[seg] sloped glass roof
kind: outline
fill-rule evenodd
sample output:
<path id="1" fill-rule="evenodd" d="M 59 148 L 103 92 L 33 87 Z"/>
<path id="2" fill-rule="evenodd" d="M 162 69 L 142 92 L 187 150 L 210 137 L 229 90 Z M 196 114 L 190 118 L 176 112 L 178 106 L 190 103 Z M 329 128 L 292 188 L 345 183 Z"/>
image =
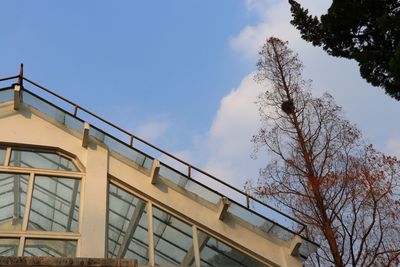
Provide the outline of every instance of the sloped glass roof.
<path id="1" fill-rule="evenodd" d="M 223 195 L 228 195 L 231 204 L 228 210 L 228 214 L 251 225 L 251 229 L 258 229 L 262 232 L 267 233 L 284 240 L 290 240 L 295 234 L 302 237 L 305 248 L 301 250 L 311 252 L 316 249 L 317 245 L 301 235 L 305 225 L 257 199 L 233 187 L 225 182 L 182 160 L 105 120 L 91 112 L 37 84 L 28 79 L 22 78 L 27 82 L 37 91 L 41 94 L 47 94 L 60 100 L 64 104 L 56 106 L 42 97 L 23 87 L 21 102 L 28 107 L 41 112 L 79 134 L 83 132 L 84 121 L 90 123 L 89 135 L 106 144 L 112 152 L 126 158 L 143 170 L 150 171 L 154 158 L 162 156 L 168 164 L 161 163 L 160 178 L 173 184 L 178 188 L 181 188 L 180 192 L 187 192 L 189 196 L 203 198 L 214 206 Z M 0 102 L 13 99 L 12 89 L 0 89 Z M 174 162 L 186 169 L 185 173 L 171 167 L 170 162 Z M 103 131 L 92 124 L 112 130 L 113 135 Z M 138 145 L 147 153 L 137 150 Z M 211 181 L 207 186 L 204 181 Z M 149 156 L 150 150 L 154 156 Z M 72 109 L 71 113 L 65 110 Z"/>

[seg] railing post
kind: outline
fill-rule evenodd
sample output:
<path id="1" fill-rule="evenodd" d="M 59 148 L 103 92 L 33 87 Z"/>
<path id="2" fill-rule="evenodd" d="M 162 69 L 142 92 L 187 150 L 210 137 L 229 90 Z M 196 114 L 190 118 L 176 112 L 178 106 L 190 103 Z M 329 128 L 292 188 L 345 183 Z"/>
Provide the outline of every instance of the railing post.
<path id="1" fill-rule="evenodd" d="M 229 207 L 230 203 L 230 202 L 227 197 L 222 197 L 219 202 L 218 205 L 218 218 L 219 220 L 223 220 Z"/>
<path id="2" fill-rule="evenodd" d="M 250 208 L 250 198 L 248 192 L 246 192 L 246 205 L 249 210 Z"/>
<path id="3" fill-rule="evenodd" d="M 76 104 L 74 107 L 74 111 L 73 114 L 75 118 L 76 116 L 78 111 L 78 107 Z"/>
<path id="4" fill-rule="evenodd" d="M 21 99 L 21 91 L 23 88 L 23 64 L 20 65 L 20 70 L 17 83 L 15 84 L 14 85 L 14 110 L 19 110 Z"/>
<path id="5" fill-rule="evenodd" d="M 18 85 L 20 85 L 22 89 L 23 85 L 23 65 L 21 62 L 20 66 L 20 70 L 18 80 Z"/>
<path id="6" fill-rule="evenodd" d="M 134 136 L 132 135 L 130 135 L 130 146 L 132 147 L 133 146 Z"/>
<path id="7" fill-rule="evenodd" d="M 187 167 L 188 165 L 188 177 L 191 178 L 191 165 L 188 164 Z"/>
<path id="8" fill-rule="evenodd" d="M 89 133 L 90 127 L 89 123 L 85 122 L 84 123 L 84 124 L 82 136 L 82 147 L 86 148 L 88 147 L 89 139 Z"/>

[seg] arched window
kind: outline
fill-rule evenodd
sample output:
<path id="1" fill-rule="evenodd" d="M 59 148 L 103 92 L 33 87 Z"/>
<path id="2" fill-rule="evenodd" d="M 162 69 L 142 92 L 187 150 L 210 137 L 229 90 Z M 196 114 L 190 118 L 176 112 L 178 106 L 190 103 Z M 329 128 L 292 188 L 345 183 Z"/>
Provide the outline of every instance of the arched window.
<path id="1" fill-rule="evenodd" d="M 79 238 L 80 199 L 81 181 L 83 174 L 82 165 L 72 156 L 55 149 L 2 145 L 0 143 L 0 256 L 47 256 L 70 257 L 76 256 L 76 249 Z"/>

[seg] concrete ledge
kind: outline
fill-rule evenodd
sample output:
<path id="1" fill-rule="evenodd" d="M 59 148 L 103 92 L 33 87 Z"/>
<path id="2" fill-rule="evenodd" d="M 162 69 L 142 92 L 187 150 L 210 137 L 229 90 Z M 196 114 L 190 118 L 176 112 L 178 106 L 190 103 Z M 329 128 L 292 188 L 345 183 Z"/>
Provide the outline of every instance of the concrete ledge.
<path id="1" fill-rule="evenodd" d="M 58 266 L 63 267 L 72 266 L 105 267 L 137 267 L 137 260 L 125 259 L 113 259 L 91 258 L 73 258 L 51 257 L 0 257 L 0 266 L 16 267 L 23 266 L 36 266 L 47 267 Z"/>

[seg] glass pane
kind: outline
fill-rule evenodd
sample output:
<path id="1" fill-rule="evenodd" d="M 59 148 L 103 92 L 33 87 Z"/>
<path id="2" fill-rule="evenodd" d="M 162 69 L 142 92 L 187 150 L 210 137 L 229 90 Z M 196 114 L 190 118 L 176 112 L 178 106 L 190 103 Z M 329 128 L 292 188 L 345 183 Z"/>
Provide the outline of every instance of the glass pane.
<path id="1" fill-rule="evenodd" d="M 65 113 L 57 108 L 45 102 L 34 96 L 25 90 L 23 90 L 22 93 L 22 99 L 21 97 L 22 102 L 46 114 L 61 123 L 65 123 Z"/>
<path id="2" fill-rule="evenodd" d="M 198 231 L 198 238 L 199 242 L 200 254 L 201 266 L 216 266 L 220 267 L 247 266 L 255 267 L 264 265 L 256 261 L 248 256 L 237 250 L 220 241 L 199 230 Z"/>
<path id="3" fill-rule="evenodd" d="M 138 198 L 110 183 L 109 190 L 108 225 L 108 258 L 130 258 L 137 259 L 139 264 L 144 265 L 148 264 L 148 235 L 146 203 Z"/>
<path id="4" fill-rule="evenodd" d="M 189 266 L 194 264 L 194 255 L 192 235 L 192 227 L 184 222 L 155 207 L 153 209 L 153 226 L 154 236 L 155 258 L 155 263 L 162 266 L 178 266 L 176 265 Z"/>
<path id="5" fill-rule="evenodd" d="M 14 91 L 11 89 L 7 89 L 5 90 L 1 90 L 0 93 L 0 103 L 8 101 L 13 99 L 13 95 Z"/>
<path id="6" fill-rule="evenodd" d="M 170 168 L 164 165 L 161 165 L 159 175 L 164 178 L 172 182 L 181 188 L 182 188 L 216 205 L 221 197 L 221 196 L 201 185 L 192 181 L 185 176 Z"/>
<path id="7" fill-rule="evenodd" d="M 291 232 L 272 221 L 262 217 L 256 213 L 243 207 L 238 205 L 232 202 L 228 209 L 228 212 L 233 215 L 238 219 L 240 219 L 250 223 L 255 226 L 259 229 L 267 233 L 269 233 L 283 240 L 288 240 L 292 239 L 294 235 Z"/>
<path id="8" fill-rule="evenodd" d="M 89 135 L 93 137 L 106 144 L 109 149 L 118 154 L 128 159 L 134 161 L 138 165 L 147 169 L 150 169 L 152 164 L 153 160 L 149 158 L 142 153 L 140 151 L 130 147 L 122 142 L 113 137 L 98 130 L 93 127 L 91 127 L 89 131 Z"/>
<path id="9" fill-rule="evenodd" d="M 36 152 L 32 151 L 12 150 L 10 161 L 9 165 L 15 167 L 25 167 L 36 168 L 57 170 L 70 171 L 78 171 L 76 167 L 73 162 L 57 154 L 48 152 Z"/>
<path id="10" fill-rule="evenodd" d="M 84 123 L 81 121 L 73 117 L 68 114 L 65 114 L 65 119 L 64 123 L 67 127 L 71 128 L 80 133 L 84 132 L 83 131 Z"/>
<path id="11" fill-rule="evenodd" d="M 25 244 L 23 256 L 42 256 L 63 257 L 74 257 L 76 254 L 76 241 L 62 240 L 38 239 L 26 239 Z"/>
<path id="12" fill-rule="evenodd" d="M 108 148 L 123 156 L 128 158 L 136 163 L 140 166 L 144 166 L 145 160 L 146 160 L 146 156 L 139 152 L 116 140 L 106 135 L 104 139 L 104 143 L 106 144 Z"/>
<path id="13" fill-rule="evenodd" d="M 5 153 L 5 149 L 1 148 L 0 149 L 0 165 L 1 167 L 4 163 Z"/>
<path id="14" fill-rule="evenodd" d="M 0 173 L 0 230 L 21 230 L 22 221 L 24 214 L 26 195 L 28 184 L 28 177 L 29 176 L 25 175 L 6 173 Z"/>
<path id="15" fill-rule="evenodd" d="M 0 256 L 17 256 L 18 247 L 19 243 L 19 239 L 0 238 Z"/>
<path id="16" fill-rule="evenodd" d="M 28 229 L 33 230 L 48 231 L 77 232 L 78 228 L 79 207 L 80 191 L 80 180 L 74 179 L 52 177 L 40 176 L 36 176 L 34 186 L 31 208 L 29 218 Z"/>

